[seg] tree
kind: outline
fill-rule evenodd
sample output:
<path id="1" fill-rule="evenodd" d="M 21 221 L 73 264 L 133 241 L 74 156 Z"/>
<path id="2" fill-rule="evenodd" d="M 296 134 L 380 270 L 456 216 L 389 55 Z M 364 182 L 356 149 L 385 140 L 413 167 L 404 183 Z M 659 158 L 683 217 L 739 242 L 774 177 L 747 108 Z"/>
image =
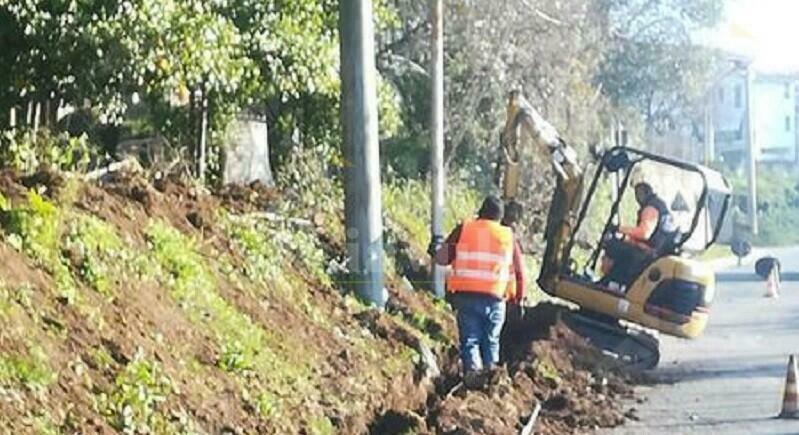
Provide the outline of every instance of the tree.
<path id="1" fill-rule="evenodd" d="M 721 0 L 660 0 L 607 0 L 603 6 L 606 17 L 605 27 L 611 36 L 611 44 L 597 75 L 597 82 L 616 105 L 632 107 L 640 114 L 648 131 L 659 131 L 672 127 L 675 123 L 675 118 L 694 106 L 703 93 L 710 76 L 715 59 L 710 50 L 697 47 L 691 39 L 692 33 L 700 28 L 713 26 L 720 18 L 723 4 Z"/>
<path id="2" fill-rule="evenodd" d="M 148 102 L 151 110 L 150 122 L 167 137 L 181 145 L 190 128 L 183 122 L 187 115 L 185 109 L 177 109 L 169 102 L 175 97 L 186 100 L 192 91 L 201 87 L 210 95 L 214 109 L 214 125 L 218 127 L 244 102 L 258 75 L 240 47 L 238 30 L 228 19 L 215 13 L 203 1 L 143 0 L 105 3 L 58 0 L 49 2 L 27 2 L 9 3 L 0 10 L 0 26 L 5 30 L 2 36 L 11 49 L 0 54 L 0 60 L 12 67 L 6 71 L 6 82 L 11 84 L 0 97 L 0 105 L 5 109 L 33 100 L 53 99 L 82 108 L 84 100 L 90 101 L 94 111 L 104 123 L 119 123 L 136 96 Z"/>
<path id="3" fill-rule="evenodd" d="M 280 160 L 298 146 L 320 148 L 326 160 L 335 163 L 340 155 L 337 0 L 142 0 L 77 2 L 65 0 L 11 2 L 0 0 L 0 63 L 0 123 L 7 124 L 8 109 L 36 101 L 59 100 L 80 108 L 87 98 L 102 123 L 121 123 L 136 99 L 146 102 L 146 124 L 168 137 L 175 147 L 193 143 L 194 123 L 188 106 L 172 104 L 204 88 L 209 99 L 214 143 L 221 145 L 230 115 L 245 107 L 268 115 L 273 156 Z M 500 2 L 447 2 L 445 21 L 446 128 L 447 161 L 450 168 L 464 168 L 465 177 L 483 186 L 489 172 L 507 91 L 519 87 L 574 144 L 601 142 L 613 117 L 639 119 L 652 129 L 663 124 L 696 96 L 706 61 L 688 38 L 694 28 L 711 25 L 718 17 L 721 0 L 596 0 L 582 1 L 511 0 Z M 429 129 L 428 39 L 427 0 L 375 0 L 382 152 L 401 175 L 416 177 L 426 172 Z"/>
<path id="4" fill-rule="evenodd" d="M 330 0 L 298 0 L 292 1 L 270 0 L 246 0 L 235 2 L 221 2 L 218 12 L 231 20 L 242 35 L 242 45 L 260 73 L 261 78 L 252 94 L 253 108 L 267 113 L 270 118 L 272 143 L 278 145 L 294 135 L 295 131 L 301 135 L 301 141 L 313 145 L 339 140 L 337 113 L 339 85 L 338 73 L 337 2 Z"/>
<path id="5" fill-rule="evenodd" d="M 147 123 L 166 136 L 174 146 L 191 144 L 195 128 L 187 106 L 172 104 L 177 100 L 184 103 L 201 88 L 207 96 L 211 109 L 211 126 L 218 144 L 224 142 L 224 132 L 232 114 L 244 106 L 270 114 L 270 129 L 277 143 L 299 131 L 302 141 L 312 145 L 338 143 L 338 67 L 336 2 L 332 0 L 257 0 L 235 2 L 188 0 L 129 0 L 121 2 L 76 2 L 67 0 L 16 2 L 0 0 L 0 40 L 7 49 L 0 53 L 0 61 L 11 67 L 0 72 L 0 78 L 9 85 L 0 90 L 0 122 L 7 121 L 8 108 L 51 97 L 80 108 L 87 98 L 102 123 L 121 123 L 136 99 L 147 102 Z"/>

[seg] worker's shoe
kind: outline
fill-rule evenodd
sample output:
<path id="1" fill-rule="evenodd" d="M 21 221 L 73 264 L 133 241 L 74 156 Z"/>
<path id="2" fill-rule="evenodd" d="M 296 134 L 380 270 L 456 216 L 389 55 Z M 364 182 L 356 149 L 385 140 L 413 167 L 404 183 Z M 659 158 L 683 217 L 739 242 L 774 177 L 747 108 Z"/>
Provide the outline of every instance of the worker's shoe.
<path id="1" fill-rule="evenodd" d="M 491 367 L 480 370 L 469 371 L 465 373 L 463 381 L 466 388 L 470 390 L 486 390 L 489 386 L 497 384 L 505 373 L 504 367 L 496 365 L 492 365 Z"/>
<path id="2" fill-rule="evenodd" d="M 485 382 L 485 378 L 482 374 L 482 370 L 470 370 L 465 373 L 463 378 L 463 382 L 465 387 L 470 390 L 480 390 L 484 388 L 486 384 Z"/>

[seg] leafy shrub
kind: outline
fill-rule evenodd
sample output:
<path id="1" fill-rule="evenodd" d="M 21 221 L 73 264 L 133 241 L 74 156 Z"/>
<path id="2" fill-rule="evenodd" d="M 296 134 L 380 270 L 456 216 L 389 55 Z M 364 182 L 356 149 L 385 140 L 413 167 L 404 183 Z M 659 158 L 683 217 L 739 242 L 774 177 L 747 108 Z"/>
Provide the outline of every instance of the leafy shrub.
<path id="1" fill-rule="evenodd" d="M 101 394 L 100 399 L 103 414 L 107 417 L 115 428 L 127 434 L 142 433 L 169 433 L 167 420 L 161 413 L 161 407 L 173 390 L 171 381 L 163 372 L 157 363 L 146 360 L 140 355 L 136 355 L 135 359 L 128 364 L 116 378 L 113 391 L 109 395 Z"/>
<path id="2" fill-rule="evenodd" d="M 277 175 L 277 185 L 285 194 L 287 200 L 279 204 L 281 213 L 289 216 L 302 217 L 309 217 L 307 214 L 320 212 L 343 216 L 344 190 L 338 178 L 338 166 L 342 159 L 339 149 L 318 147 L 314 149 L 297 149 L 286 159 Z"/>
<path id="3" fill-rule="evenodd" d="M 798 243 L 799 239 L 795 230 L 799 222 L 799 183 L 794 171 L 760 167 L 758 168 L 757 203 L 759 222 L 759 234 L 751 239 L 757 245 L 788 245 Z M 726 174 L 735 192 L 745 196 L 748 184 L 744 173 L 727 171 Z"/>
<path id="4" fill-rule="evenodd" d="M 763 246 L 782 246 L 793 245 L 799 243 L 799 234 L 796 230 L 799 226 L 799 208 L 782 207 L 780 208 L 771 209 L 767 212 L 760 215 L 759 224 L 759 233 L 753 240 L 755 244 Z"/>
<path id="5" fill-rule="evenodd" d="M 13 169 L 25 173 L 30 173 L 42 167 L 67 171 L 85 171 L 95 155 L 95 151 L 85 135 L 72 137 L 67 133 L 55 134 L 44 128 L 36 132 L 23 129 L 15 129 L 3 132 L 0 136 L 0 166 Z"/>
<path id="6" fill-rule="evenodd" d="M 93 216 L 79 215 L 74 219 L 70 220 L 70 225 L 65 240 L 65 249 L 73 251 L 79 262 L 78 264 L 73 264 L 79 277 L 87 283 L 95 290 L 104 295 L 109 296 L 113 293 L 111 286 L 111 275 L 124 273 L 121 269 L 133 259 L 133 255 L 125 249 L 125 246 L 112 226 Z"/>
<path id="7" fill-rule="evenodd" d="M 76 295 L 75 284 L 71 277 L 69 269 L 62 259 L 59 249 L 61 232 L 60 224 L 61 220 L 61 214 L 58 208 L 53 204 L 34 191 L 29 191 L 26 203 L 18 206 L 12 206 L 6 203 L 5 210 L 0 211 L 0 221 L 6 233 L 6 241 L 12 246 L 24 252 L 48 270 L 53 276 L 62 297 L 66 298 L 70 302 L 74 302 Z"/>
<path id="8" fill-rule="evenodd" d="M 408 234 L 413 242 L 419 246 L 426 247 L 430 240 L 430 229 L 431 215 L 430 196 L 431 188 L 428 182 L 417 180 L 396 180 L 383 186 L 383 201 L 385 218 L 401 226 Z M 445 202 L 444 219 L 443 225 L 445 233 L 451 230 L 464 219 L 475 215 L 482 199 L 478 192 L 457 181 L 452 181 L 447 187 Z"/>
<path id="9" fill-rule="evenodd" d="M 231 238 L 237 242 L 244 253 L 247 263 L 245 271 L 249 278 L 268 282 L 280 279 L 283 275 L 286 258 L 291 259 L 297 264 L 297 268 L 307 272 L 322 285 L 328 286 L 332 285 L 330 277 L 326 272 L 327 260 L 324 252 L 319 245 L 319 241 L 314 234 L 308 234 L 301 230 L 296 229 L 285 223 L 275 223 L 257 217 L 228 215 L 224 220 L 226 228 Z"/>

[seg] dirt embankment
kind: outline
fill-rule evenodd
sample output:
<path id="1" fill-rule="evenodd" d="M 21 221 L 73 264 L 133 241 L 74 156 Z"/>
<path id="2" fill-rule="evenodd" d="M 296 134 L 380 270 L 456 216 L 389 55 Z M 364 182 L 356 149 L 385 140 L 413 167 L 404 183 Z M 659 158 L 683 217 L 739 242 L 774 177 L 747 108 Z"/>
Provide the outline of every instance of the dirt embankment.
<path id="1" fill-rule="evenodd" d="M 517 433 L 538 401 L 543 408 L 535 433 L 573 433 L 622 423 L 625 417 L 618 399 L 631 394 L 621 378 L 603 369 L 597 353 L 555 320 L 560 307 L 542 304 L 506 329 L 503 345 L 507 368 L 494 374 L 483 390 L 466 390 L 458 374 L 456 328 L 450 311 L 421 292 L 403 290 L 398 276 L 387 276 L 391 298 L 386 312 L 371 311 L 343 292 L 343 285 L 309 266 L 306 256 L 330 262 L 343 256 L 341 235 L 317 223 L 341 217 L 337 210 L 308 210 L 297 225 L 285 220 L 274 224 L 280 231 L 264 237 L 260 214 L 283 198 L 276 192 L 257 186 L 229 188 L 214 194 L 174 180 L 148 181 L 136 175 L 119 174 L 93 186 L 45 172 L 28 178 L 0 173 L 0 191 L 5 199 L 0 218 L 3 230 L 0 245 L 0 426 L 13 433 L 369 433 Z M 433 378 L 424 353 L 433 352 L 442 375 Z M 284 251 L 264 251 L 262 247 L 285 235 Z M 43 201 L 31 197 L 30 190 L 41 192 Z"/>

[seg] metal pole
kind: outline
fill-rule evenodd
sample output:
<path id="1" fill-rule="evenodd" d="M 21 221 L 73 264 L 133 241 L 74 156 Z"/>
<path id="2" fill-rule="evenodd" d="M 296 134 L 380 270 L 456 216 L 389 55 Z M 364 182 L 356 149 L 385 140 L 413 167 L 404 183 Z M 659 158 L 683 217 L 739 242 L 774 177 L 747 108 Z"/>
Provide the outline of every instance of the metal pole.
<path id="1" fill-rule="evenodd" d="M 206 160 L 208 136 L 208 100 L 205 86 L 203 83 L 200 104 L 201 107 L 199 133 L 199 140 L 196 158 L 197 158 L 197 176 L 201 182 L 205 182 L 206 168 Z"/>
<path id="2" fill-rule="evenodd" d="M 750 63 L 746 66 L 747 122 L 747 150 L 746 154 L 747 160 L 748 192 L 748 207 L 751 231 L 754 236 L 758 234 L 756 179 L 757 139 L 757 135 L 755 122 L 754 83 L 754 71 Z"/>
<path id="3" fill-rule="evenodd" d="M 705 125 L 705 136 L 704 134 L 705 143 L 704 164 L 707 165 L 715 160 L 715 130 L 713 116 L 713 107 L 712 103 L 714 95 L 715 83 L 714 83 L 709 92 L 709 94 L 706 98 L 705 109 L 705 117 L 704 121 Z"/>
<path id="4" fill-rule="evenodd" d="M 361 298 L 382 308 L 388 297 L 383 287 L 383 252 L 380 181 L 376 77 L 372 1 L 368 0 L 348 0 L 339 2 L 340 23 L 341 111 L 346 166 L 345 175 L 345 213 L 346 235 L 351 283 L 353 288 Z"/>
<path id="5" fill-rule="evenodd" d="M 431 214 L 432 218 L 431 229 L 434 240 L 440 240 L 443 236 L 444 178 L 444 107 L 443 94 L 444 90 L 443 81 L 444 76 L 443 65 L 443 0 L 431 0 L 430 20 L 432 24 L 431 39 L 431 67 L 432 87 L 431 132 L 432 145 L 431 150 L 431 178 L 432 183 Z M 432 276 L 435 295 L 440 298 L 444 298 L 444 269 L 433 262 Z"/>

